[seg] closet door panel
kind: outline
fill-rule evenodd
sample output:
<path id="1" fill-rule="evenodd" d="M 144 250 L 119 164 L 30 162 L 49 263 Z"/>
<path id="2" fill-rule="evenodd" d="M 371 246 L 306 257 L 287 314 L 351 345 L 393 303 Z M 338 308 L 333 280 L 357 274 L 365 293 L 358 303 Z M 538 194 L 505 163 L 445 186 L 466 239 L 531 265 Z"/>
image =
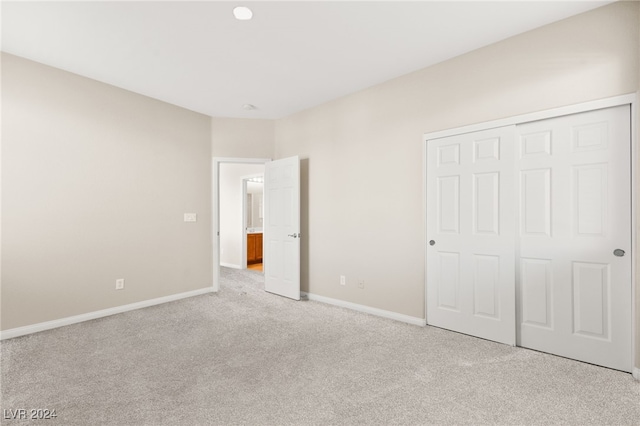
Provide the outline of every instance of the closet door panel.
<path id="1" fill-rule="evenodd" d="M 427 168 L 428 238 L 433 242 L 427 246 L 427 322 L 432 325 L 508 344 L 515 344 L 514 234 L 515 227 L 513 206 L 515 202 L 514 175 L 514 127 L 510 126 L 475 133 L 428 141 L 427 146 Z"/>
<path id="2" fill-rule="evenodd" d="M 631 371 L 631 260 L 630 115 L 629 106 L 621 106 L 519 125 L 516 129 L 517 165 L 519 179 L 518 250 L 517 288 L 518 292 L 518 345 L 625 371 Z M 625 251 L 624 257 L 613 254 L 617 248 Z"/>

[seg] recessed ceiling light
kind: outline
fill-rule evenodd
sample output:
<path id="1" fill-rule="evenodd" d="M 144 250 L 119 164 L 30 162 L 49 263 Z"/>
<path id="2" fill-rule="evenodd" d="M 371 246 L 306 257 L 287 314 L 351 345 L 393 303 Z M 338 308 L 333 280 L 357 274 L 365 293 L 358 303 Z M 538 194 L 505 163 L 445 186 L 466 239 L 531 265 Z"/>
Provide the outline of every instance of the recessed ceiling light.
<path id="1" fill-rule="evenodd" d="M 241 20 L 250 20 L 252 17 L 252 11 L 248 7 L 238 6 L 233 9 L 233 13 L 236 19 Z"/>
<path id="2" fill-rule="evenodd" d="M 257 109 L 257 107 L 251 104 L 245 104 L 241 107 L 245 110 L 253 110 Z"/>

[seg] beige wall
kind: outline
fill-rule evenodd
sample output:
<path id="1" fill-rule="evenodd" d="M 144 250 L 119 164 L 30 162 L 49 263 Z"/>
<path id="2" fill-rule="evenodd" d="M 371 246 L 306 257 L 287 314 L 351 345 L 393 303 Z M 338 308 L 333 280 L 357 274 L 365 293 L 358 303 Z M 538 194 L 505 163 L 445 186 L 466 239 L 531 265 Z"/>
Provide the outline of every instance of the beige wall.
<path id="1" fill-rule="evenodd" d="M 273 120 L 253 119 L 219 118 L 211 118 L 212 147 L 212 153 L 213 157 L 258 158 L 273 158 L 274 152 L 274 127 L 275 123 Z"/>
<path id="2" fill-rule="evenodd" d="M 296 154 L 304 158 L 303 186 L 307 186 L 307 199 L 303 201 L 303 233 L 307 239 L 303 254 L 303 289 L 315 294 L 424 318 L 424 282 L 425 278 L 422 169 L 424 133 L 634 92 L 639 89 L 639 3 L 619 2 L 518 36 L 277 121 L 276 126 L 276 159 Z M 338 276 L 347 275 L 347 286 L 340 286 Z M 365 279 L 365 290 L 357 288 L 357 278 Z"/>
<path id="3" fill-rule="evenodd" d="M 69 73 L 9 55 L 2 54 L 2 303 L 1 328 L 5 330 L 211 286 L 212 274 L 211 220 L 211 131 L 208 117 Z M 198 213 L 198 223 L 183 223 L 184 212 Z M 125 290 L 114 290 L 116 278 L 125 278 Z"/>

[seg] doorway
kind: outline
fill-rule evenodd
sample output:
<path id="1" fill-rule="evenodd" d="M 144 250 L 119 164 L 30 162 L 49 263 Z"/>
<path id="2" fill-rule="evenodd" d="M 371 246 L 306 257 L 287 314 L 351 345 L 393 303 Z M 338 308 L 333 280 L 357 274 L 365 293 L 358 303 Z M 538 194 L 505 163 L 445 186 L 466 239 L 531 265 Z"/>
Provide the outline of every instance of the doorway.
<path id="1" fill-rule="evenodd" d="M 244 211 L 244 177 L 264 174 L 264 165 L 272 159 L 258 158 L 212 158 L 212 195 L 213 231 L 212 239 L 213 243 L 213 285 L 214 291 L 219 291 L 220 273 L 221 266 L 237 269 L 246 268 L 246 220 Z M 233 208 L 228 208 L 230 204 Z"/>
<path id="2" fill-rule="evenodd" d="M 268 159 L 212 158 L 212 217 L 213 271 L 213 292 L 221 290 L 219 284 L 221 260 L 225 252 L 221 246 L 221 241 L 227 232 L 239 231 L 241 236 L 246 225 L 241 214 L 233 215 L 233 220 L 240 219 L 239 226 L 223 227 L 221 217 L 221 168 L 226 164 L 247 165 L 261 165 L 264 169 L 264 265 L 265 291 L 296 300 L 300 300 L 300 240 L 302 236 L 300 232 L 300 157 L 294 156 L 273 161 Z M 242 192 L 240 192 L 240 204 L 242 204 Z"/>

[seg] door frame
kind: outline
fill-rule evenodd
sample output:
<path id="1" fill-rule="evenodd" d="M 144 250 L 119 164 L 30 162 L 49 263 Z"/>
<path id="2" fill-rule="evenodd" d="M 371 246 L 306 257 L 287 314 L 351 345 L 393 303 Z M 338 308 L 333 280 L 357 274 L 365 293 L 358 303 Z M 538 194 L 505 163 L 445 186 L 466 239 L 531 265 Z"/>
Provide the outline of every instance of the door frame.
<path id="1" fill-rule="evenodd" d="M 230 157 L 212 157 L 212 232 L 213 262 L 212 291 L 217 293 L 220 289 L 219 281 L 220 277 L 220 240 L 219 236 L 220 230 L 220 218 L 219 181 L 220 165 L 228 163 L 231 164 L 263 164 L 273 161 L 269 158 L 252 158 Z M 245 263 L 246 261 L 246 251 L 244 254 Z M 246 250 L 246 240 L 244 244 Z"/>
<path id="2" fill-rule="evenodd" d="M 541 111 L 519 115 L 497 120 L 427 133 L 423 134 L 423 219 L 424 231 L 423 235 L 424 259 L 424 296 L 424 317 L 426 322 L 427 314 L 427 277 L 426 273 L 427 263 L 427 243 L 428 239 L 427 214 L 427 145 L 430 140 L 506 126 L 522 124 L 530 122 L 601 109 L 625 105 L 630 105 L 631 117 L 631 220 L 631 278 L 632 304 L 631 319 L 632 369 L 634 378 L 640 381 L 640 368 L 635 365 L 638 352 L 636 336 L 638 332 L 637 319 L 638 313 L 636 309 L 640 295 L 636 289 L 638 285 L 636 272 L 637 254 L 637 219 L 638 207 L 637 203 L 638 155 L 638 110 L 638 99 L 640 92 L 592 101 Z"/>

